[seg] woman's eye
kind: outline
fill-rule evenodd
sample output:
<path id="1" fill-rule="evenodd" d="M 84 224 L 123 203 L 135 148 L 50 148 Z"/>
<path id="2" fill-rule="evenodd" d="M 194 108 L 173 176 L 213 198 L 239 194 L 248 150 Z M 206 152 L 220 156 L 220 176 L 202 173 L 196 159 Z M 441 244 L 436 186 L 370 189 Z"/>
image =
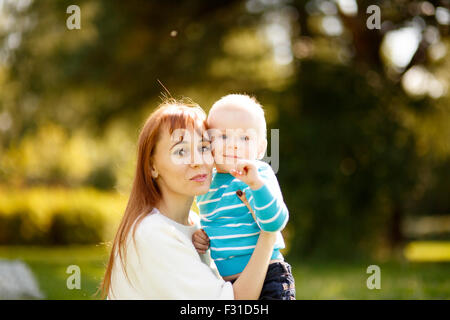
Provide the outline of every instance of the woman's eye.
<path id="1" fill-rule="evenodd" d="M 245 141 L 249 141 L 250 140 L 249 136 L 244 136 L 240 138 Z"/>
<path id="2" fill-rule="evenodd" d="M 183 156 L 187 153 L 186 152 L 184 149 L 180 149 L 176 151 L 175 154 L 182 157 Z"/>
<path id="3" fill-rule="evenodd" d="M 226 134 L 222 134 L 221 137 L 221 138 L 225 140 L 226 138 L 227 140 L 227 135 Z"/>

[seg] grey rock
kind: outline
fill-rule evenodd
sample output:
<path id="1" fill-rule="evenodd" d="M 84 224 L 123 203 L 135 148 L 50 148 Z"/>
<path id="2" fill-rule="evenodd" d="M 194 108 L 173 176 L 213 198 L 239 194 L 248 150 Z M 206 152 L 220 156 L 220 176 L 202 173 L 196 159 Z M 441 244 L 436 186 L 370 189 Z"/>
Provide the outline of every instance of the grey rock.
<path id="1" fill-rule="evenodd" d="M 44 299 L 44 295 L 40 290 L 37 282 L 30 268 L 23 262 L 19 260 L 8 260 L 0 259 L 0 300 L 36 299 Z"/>

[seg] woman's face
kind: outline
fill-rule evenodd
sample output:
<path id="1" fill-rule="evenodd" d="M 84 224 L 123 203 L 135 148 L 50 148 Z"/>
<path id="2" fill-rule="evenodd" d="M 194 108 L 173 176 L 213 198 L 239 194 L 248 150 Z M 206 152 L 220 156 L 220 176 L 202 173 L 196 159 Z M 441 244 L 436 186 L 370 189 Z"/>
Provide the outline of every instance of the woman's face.
<path id="1" fill-rule="evenodd" d="M 171 135 L 167 129 L 163 129 L 163 131 L 156 146 L 153 157 L 152 174 L 163 194 L 174 193 L 179 195 L 194 196 L 207 193 L 211 182 L 213 162 L 210 143 L 209 139 L 202 137 L 196 130 L 182 129 L 175 130 Z"/>

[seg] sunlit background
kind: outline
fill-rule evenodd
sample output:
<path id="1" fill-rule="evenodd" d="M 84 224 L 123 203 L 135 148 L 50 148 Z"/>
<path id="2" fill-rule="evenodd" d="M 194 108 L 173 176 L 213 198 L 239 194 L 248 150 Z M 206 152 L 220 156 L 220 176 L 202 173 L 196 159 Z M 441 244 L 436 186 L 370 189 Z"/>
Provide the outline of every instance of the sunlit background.
<path id="1" fill-rule="evenodd" d="M 102 277 L 110 243 L 125 207 L 133 177 L 138 133 L 146 118 L 162 99 L 163 84 L 174 98 L 190 97 L 207 111 L 215 100 L 230 92 L 253 94 L 265 107 L 268 129 L 280 129 L 278 178 L 291 218 L 283 233 L 288 248 L 283 252 L 293 267 L 298 299 L 407 299 L 450 298 L 450 0 L 422 1 L 387 0 L 383 1 L 328 0 L 166 1 L 0 0 L 0 277 L 11 279 L 8 286 L 0 287 L 0 298 L 92 299 Z M 30 294 L 15 285 L 13 274 L 6 274 L 1 267 L 21 260 L 37 280 Z M 381 267 L 382 289 L 368 290 L 366 268 L 373 263 Z M 82 281 L 81 289 L 69 290 L 66 285 L 68 265 L 80 265 Z M 81 29 L 67 29 L 67 7 L 75 4 L 81 8 Z M 379 29 L 367 27 L 374 12 L 366 9 L 373 4 L 379 7 Z"/>

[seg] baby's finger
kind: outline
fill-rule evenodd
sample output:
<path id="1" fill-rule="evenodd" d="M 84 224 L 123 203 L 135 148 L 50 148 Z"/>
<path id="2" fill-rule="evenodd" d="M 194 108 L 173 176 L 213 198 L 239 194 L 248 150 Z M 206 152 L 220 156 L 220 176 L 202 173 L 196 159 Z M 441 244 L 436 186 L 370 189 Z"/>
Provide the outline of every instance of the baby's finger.
<path id="1" fill-rule="evenodd" d="M 235 169 L 231 169 L 230 172 L 231 175 L 237 178 L 238 178 L 243 175 L 245 174 L 241 171 Z"/>
<path id="2" fill-rule="evenodd" d="M 196 247 L 200 246 L 204 246 L 209 244 L 202 239 L 197 237 L 196 237 L 194 238 L 193 239 L 193 243 Z"/>
<path id="3" fill-rule="evenodd" d="M 207 245 L 209 244 L 209 240 L 208 238 L 204 238 L 199 232 L 199 234 L 195 234 L 193 240 L 194 242 L 199 243 L 203 245 Z"/>
<path id="4" fill-rule="evenodd" d="M 209 241 L 209 238 L 205 231 L 202 229 L 200 229 L 199 232 L 194 233 L 201 239 L 205 239 L 203 240 Z"/>
<path id="5" fill-rule="evenodd" d="M 195 248 L 200 251 L 206 251 L 208 248 L 208 246 L 200 243 L 194 243 Z"/>
<path id="6" fill-rule="evenodd" d="M 246 173 L 246 172 L 248 168 L 249 163 L 246 161 L 242 161 L 241 159 L 241 161 L 237 163 L 235 168 L 236 170 L 241 172 L 242 173 Z"/>
<path id="7" fill-rule="evenodd" d="M 209 237 L 208 236 L 204 230 L 205 229 L 200 229 L 201 231 L 200 236 L 201 234 L 203 238 L 209 241 Z"/>

